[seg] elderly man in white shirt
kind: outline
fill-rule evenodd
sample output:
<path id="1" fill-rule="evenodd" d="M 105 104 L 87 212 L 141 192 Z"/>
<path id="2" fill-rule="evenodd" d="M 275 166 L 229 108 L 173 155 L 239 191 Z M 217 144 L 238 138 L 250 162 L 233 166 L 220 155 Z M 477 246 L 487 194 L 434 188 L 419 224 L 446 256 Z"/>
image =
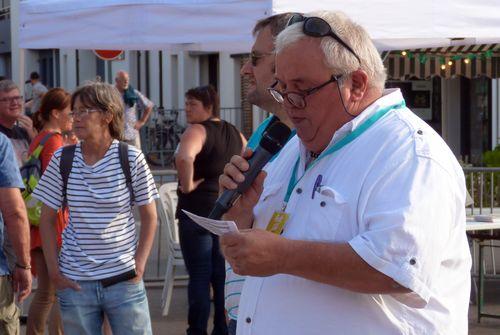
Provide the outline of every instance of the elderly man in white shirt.
<path id="1" fill-rule="evenodd" d="M 339 12 L 317 12 L 305 17 L 297 13 L 276 40 L 276 83 L 268 90 L 284 107 L 297 130 L 298 137 L 289 142 L 275 161 L 254 182 L 252 186 L 226 215 L 226 219 L 234 219 L 242 231 L 224 235 L 221 240 L 222 250 L 235 272 L 249 276 L 245 283 L 240 304 L 237 334 L 385 334 L 467 334 L 471 260 L 465 230 L 465 183 L 462 170 L 451 151 L 437 133 L 408 109 L 399 90 L 384 90 L 386 74 L 381 60 L 366 31 Z M 245 158 L 234 156 L 219 181 L 223 188 L 233 188 L 244 179 L 242 172 L 249 168 Z"/>

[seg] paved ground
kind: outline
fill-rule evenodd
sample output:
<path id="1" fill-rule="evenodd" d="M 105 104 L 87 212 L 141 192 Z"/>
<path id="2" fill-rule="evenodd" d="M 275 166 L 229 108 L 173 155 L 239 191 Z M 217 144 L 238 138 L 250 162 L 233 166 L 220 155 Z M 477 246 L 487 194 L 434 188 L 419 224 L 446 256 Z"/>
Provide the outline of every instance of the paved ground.
<path id="1" fill-rule="evenodd" d="M 480 324 L 477 323 L 477 305 L 471 304 L 469 307 L 469 335 L 496 335 L 500 334 L 500 319 L 482 318 Z M 483 313 L 487 313 L 500 315 L 500 280 L 494 280 L 485 282 L 485 304 Z"/>
<path id="2" fill-rule="evenodd" d="M 172 303 L 170 312 L 167 317 L 162 317 L 160 311 L 161 291 L 161 287 L 148 287 L 148 295 L 153 328 L 153 334 L 181 335 L 185 334 L 186 324 L 187 302 L 187 294 L 185 285 L 180 285 L 174 289 Z M 482 319 L 480 324 L 477 324 L 476 309 L 476 305 L 470 305 L 469 316 L 469 335 L 496 335 L 500 334 L 500 319 Z M 500 314 L 500 288 L 499 281 L 493 282 L 487 282 L 486 289 L 486 303 L 485 307 L 488 312 Z M 21 334 L 25 334 L 24 328 Z"/>

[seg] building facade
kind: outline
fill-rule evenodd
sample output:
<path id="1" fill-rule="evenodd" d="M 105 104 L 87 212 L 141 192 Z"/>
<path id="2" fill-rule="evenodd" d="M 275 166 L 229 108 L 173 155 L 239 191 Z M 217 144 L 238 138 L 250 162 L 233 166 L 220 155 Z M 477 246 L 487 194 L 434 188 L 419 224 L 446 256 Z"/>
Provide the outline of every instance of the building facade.
<path id="1" fill-rule="evenodd" d="M 499 144 L 500 80 L 500 44 L 491 45 L 477 45 L 398 51 L 383 54 L 384 60 L 388 73 L 388 87 L 401 87 L 409 106 L 416 113 L 433 127 L 443 137 L 457 157 L 466 163 L 481 165 L 483 152 L 493 149 Z"/>
<path id="2" fill-rule="evenodd" d="M 132 86 L 138 89 L 151 99 L 160 110 L 179 110 L 177 123 L 185 126 L 185 117 L 183 113 L 185 91 L 194 86 L 212 84 L 218 89 L 221 99 L 221 117 L 236 125 L 247 137 L 266 116 L 265 112 L 249 104 L 245 99 L 248 82 L 240 77 L 240 68 L 249 56 L 245 54 L 155 51 L 125 51 L 120 58 L 112 61 L 101 60 L 90 50 L 51 49 L 47 50 L 25 50 L 21 53 L 17 46 L 17 24 L 16 2 L 7 0 L 0 0 L 0 76 L 12 78 L 24 89 L 26 98 L 30 98 L 30 85 L 25 83 L 31 71 L 39 71 L 43 83 L 49 87 L 60 86 L 71 91 L 88 80 L 100 80 L 113 83 L 116 72 L 122 70 L 129 72 Z M 442 135 L 457 157 L 480 166 L 482 153 L 493 148 L 500 143 L 500 45 L 477 45 L 475 46 L 383 52 L 382 56 L 388 72 L 388 87 L 400 87 L 410 107 Z M 151 123 L 158 122 L 160 115 L 153 115 Z"/>

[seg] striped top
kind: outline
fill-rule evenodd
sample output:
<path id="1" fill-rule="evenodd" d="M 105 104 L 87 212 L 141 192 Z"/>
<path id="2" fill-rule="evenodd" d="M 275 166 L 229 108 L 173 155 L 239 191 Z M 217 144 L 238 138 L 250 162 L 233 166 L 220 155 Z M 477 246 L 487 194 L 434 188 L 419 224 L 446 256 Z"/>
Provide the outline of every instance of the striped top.
<path id="1" fill-rule="evenodd" d="M 67 198 L 69 209 L 69 223 L 62 235 L 63 242 L 59 258 L 60 271 L 67 277 L 74 280 L 98 280 L 114 276 L 128 271 L 136 267 L 134 258 L 138 239 L 130 201 L 130 195 L 119 159 L 118 141 L 114 140 L 103 158 L 91 166 L 85 163 L 82 156 L 81 145 L 77 143 L 71 172 L 68 179 Z M 136 206 L 150 204 L 158 195 L 153 178 L 142 152 L 133 146 L 129 146 L 128 155 Z M 32 195 L 54 210 L 60 209 L 63 200 L 62 191 L 63 183 L 59 168 L 62 148 L 56 151 Z"/>

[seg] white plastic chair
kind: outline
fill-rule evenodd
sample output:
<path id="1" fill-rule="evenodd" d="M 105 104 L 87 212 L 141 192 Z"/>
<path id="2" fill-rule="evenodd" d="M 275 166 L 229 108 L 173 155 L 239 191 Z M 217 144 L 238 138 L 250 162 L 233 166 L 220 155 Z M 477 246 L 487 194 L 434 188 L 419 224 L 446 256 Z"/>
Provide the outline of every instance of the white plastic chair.
<path id="1" fill-rule="evenodd" d="M 167 262 L 163 287 L 161 303 L 162 316 L 168 315 L 173 292 L 173 289 L 175 277 L 175 270 L 177 266 L 184 266 L 184 262 L 179 244 L 175 238 L 175 232 L 172 230 L 175 225 L 175 209 L 177 200 L 177 196 L 175 192 L 175 187 L 172 192 L 172 185 L 168 185 L 176 183 L 168 183 L 161 186 L 159 190 L 160 196 L 160 201 L 157 207 L 158 216 L 160 220 L 160 224 L 167 230 Z M 175 194 L 175 199 L 171 194 Z"/>
<path id="2" fill-rule="evenodd" d="M 174 240 L 178 245 L 179 240 L 178 233 L 177 221 L 175 215 L 178 200 L 177 191 L 177 182 L 167 182 L 169 183 L 162 184 L 159 189 L 160 197 L 163 206 L 166 211 L 167 217 L 169 220 L 170 225 Z"/>

